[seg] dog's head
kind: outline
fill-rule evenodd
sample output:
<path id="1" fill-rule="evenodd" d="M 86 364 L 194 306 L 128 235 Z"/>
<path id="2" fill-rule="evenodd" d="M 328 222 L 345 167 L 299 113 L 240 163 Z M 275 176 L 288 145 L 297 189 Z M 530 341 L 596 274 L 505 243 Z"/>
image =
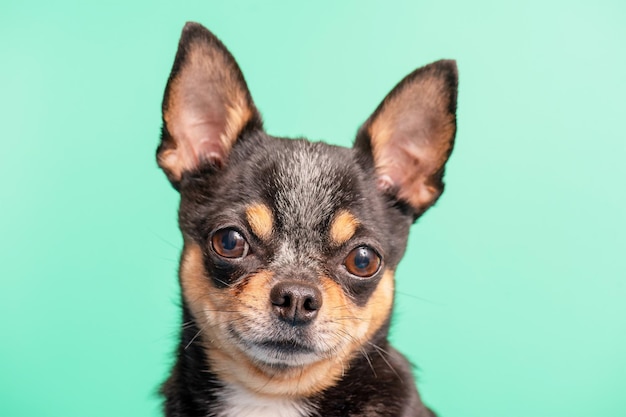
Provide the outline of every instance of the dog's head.
<path id="1" fill-rule="evenodd" d="M 355 357 L 385 339 L 393 303 L 394 271 L 404 252 L 410 224 L 440 197 L 445 163 L 451 151 L 456 128 L 455 116 L 457 75 L 454 61 L 440 61 L 414 71 L 398 84 L 359 130 L 353 149 L 299 140 L 271 137 L 263 131 L 262 122 L 235 60 L 216 37 L 199 24 L 186 24 L 164 96 L 162 140 L 157 153 L 158 163 L 181 196 L 179 222 L 184 238 L 180 275 L 184 303 L 201 332 L 199 338 L 205 349 L 213 371 L 224 381 L 236 381 L 258 392 L 288 395 L 310 395 L 333 383 Z"/>

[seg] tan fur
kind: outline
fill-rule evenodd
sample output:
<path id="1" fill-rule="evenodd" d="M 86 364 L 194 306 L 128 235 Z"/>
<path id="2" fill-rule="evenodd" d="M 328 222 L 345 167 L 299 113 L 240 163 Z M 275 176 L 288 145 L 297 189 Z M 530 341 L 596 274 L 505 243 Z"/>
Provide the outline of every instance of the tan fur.
<path id="1" fill-rule="evenodd" d="M 337 213 L 332 222 L 330 228 L 330 237 L 332 242 L 336 245 L 340 245 L 348 241 L 354 234 L 360 223 L 356 217 L 346 210 L 342 210 Z"/>
<path id="2" fill-rule="evenodd" d="M 323 358 L 311 364 L 284 369 L 263 366 L 253 362 L 233 339 L 228 330 L 229 325 L 245 336 L 271 324 L 262 318 L 268 316 L 271 305 L 269 301 L 269 292 L 273 283 L 273 273 L 267 270 L 259 272 L 226 289 L 218 289 L 213 286 L 203 267 L 202 252 L 198 245 L 186 240 L 181 264 L 180 277 L 184 297 L 202 333 L 197 342 L 202 343 L 210 361 L 212 371 L 225 382 L 238 384 L 260 395 L 298 397 L 311 396 L 335 384 L 347 368 L 351 357 L 361 354 L 361 350 L 390 315 L 393 296 L 393 275 L 391 271 L 386 272 L 366 305 L 359 308 L 347 297 L 339 285 L 328 277 L 321 277 L 324 302 L 314 325 L 319 331 L 319 338 L 324 340 L 323 344 L 334 346 Z"/>
<path id="3" fill-rule="evenodd" d="M 266 205 L 261 203 L 257 203 L 249 206 L 246 210 L 246 218 L 254 234 L 262 239 L 267 239 L 271 236 L 273 227 L 273 215 L 271 209 Z"/>
<path id="4" fill-rule="evenodd" d="M 373 153 L 377 171 L 384 182 L 389 182 L 400 191 L 398 197 L 408 202 L 415 208 L 426 209 L 437 196 L 438 188 L 428 183 L 430 179 L 444 164 L 452 144 L 451 140 L 455 131 L 453 114 L 449 113 L 446 89 L 443 79 L 432 76 L 427 76 L 418 82 L 409 83 L 402 90 L 386 99 L 381 110 L 368 128 L 371 139 Z"/>
<path id="5" fill-rule="evenodd" d="M 394 288 L 394 272 L 390 270 L 384 272 L 384 274 L 375 291 L 370 298 L 366 306 L 361 309 L 361 311 L 365 317 L 370 316 L 370 323 L 366 332 L 365 340 L 370 340 L 374 334 L 390 316 L 393 304 Z"/>
<path id="6" fill-rule="evenodd" d="M 253 113 L 247 98 L 247 94 L 235 76 L 238 72 L 231 61 L 220 51 L 196 40 L 189 47 L 187 58 L 175 79 L 171 81 L 168 100 L 164 114 L 165 124 L 174 141 L 158 156 L 159 165 L 175 179 L 180 179 L 183 172 L 197 167 L 200 161 L 208 157 L 212 153 L 222 156 L 227 155 L 241 130 L 251 118 Z"/>
<path id="7" fill-rule="evenodd" d="M 363 347 L 390 316 L 393 303 L 394 283 L 394 276 L 393 271 L 386 271 L 374 292 L 365 306 L 361 307 L 354 305 L 345 294 L 339 285 L 328 277 L 323 280 L 325 299 L 325 304 L 331 304 L 333 322 L 341 323 L 345 335 L 350 341 L 343 350 L 352 354 L 346 354 L 345 359 L 349 359 Z"/>

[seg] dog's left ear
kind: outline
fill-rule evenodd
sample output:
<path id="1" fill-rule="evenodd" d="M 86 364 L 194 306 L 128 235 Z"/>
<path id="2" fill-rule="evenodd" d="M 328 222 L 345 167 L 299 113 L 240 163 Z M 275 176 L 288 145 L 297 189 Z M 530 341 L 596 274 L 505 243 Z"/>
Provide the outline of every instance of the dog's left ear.
<path id="1" fill-rule="evenodd" d="M 253 102 L 243 76 L 235 60 L 219 39 L 203 26 L 197 23 L 190 22 L 186 24 L 182 32 L 174 64 L 167 85 L 162 105 L 163 117 L 163 126 L 160 145 L 157 151 L 157 162 L 172 183 L 177 188 L 184 172 L 190 172 L 207 165 L 219 170 L 226 162 L 231 148 L 245 128 L 262 128 L 261 118 Z"/>
<path id="2" fill-rule="evenodd" d="M 403 79 L 388 95 L 360 129 L 354 147 L 373 163 L 377 177 L 377 185 L 382 192 L 409 205 L 414 212 L 415 218 L 436 202 L 443 191 L 443 180 L 444 166 L 452 150 L 456 129 L 456 113 L 458 77 L 456 63 L 450 60 L 442 60 L 418 69 Z"/>

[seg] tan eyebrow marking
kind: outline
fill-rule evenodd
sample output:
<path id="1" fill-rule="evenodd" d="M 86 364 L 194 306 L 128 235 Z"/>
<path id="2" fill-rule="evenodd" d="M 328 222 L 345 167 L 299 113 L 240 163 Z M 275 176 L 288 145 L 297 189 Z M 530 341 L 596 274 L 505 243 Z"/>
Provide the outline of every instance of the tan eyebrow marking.
<path id="1" fill-rule="evenodd" d="M 256 203 L 249 206 L 246 210 L 246 217 L 253 233 L 262 239 L 267 239 L 271 236 L 273 227 L 273 215 L 271 210 L 267 205 L 260 203 Z"/>
<path id="2" fill-rule="evenodd" d="M 340 245 L 351 239 L 360 223 L 356 217 L 347 210 L 340 210 L 333 220 L 330 227 L 330 238 L 334 244 Z"/>

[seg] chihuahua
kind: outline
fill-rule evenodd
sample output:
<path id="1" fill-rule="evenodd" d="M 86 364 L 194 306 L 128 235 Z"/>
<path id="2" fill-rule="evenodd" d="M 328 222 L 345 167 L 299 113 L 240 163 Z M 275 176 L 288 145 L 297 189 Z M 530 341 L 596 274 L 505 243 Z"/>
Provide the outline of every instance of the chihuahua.
<path id="1" fill-rule="evenodd" d="M 451 152 L 456 131 L 457 73 L 455 61 L 441 60 L 418 69 L 400 81 L 359 129 L 352 149 L 299 139 L 287 139 L 267 135 L 237 62 L 217 37 L 198 23 L 185 24 L 162 103 L 163 126 L 156 159 L 174 188 L 180 192 L 179 224 L 184 242 L 179 269 L 183 320 L 175 365 L 161 390 L 167 417 L 280 417 L 385 416 L 426 417 L 435 415 L 421 402 L 408 361 L 387 342 L 394 297 L 394 273 L 406 247 L 409 229 L 418 217 L 437 201 L 443 190 L 444 166 Z"/>

